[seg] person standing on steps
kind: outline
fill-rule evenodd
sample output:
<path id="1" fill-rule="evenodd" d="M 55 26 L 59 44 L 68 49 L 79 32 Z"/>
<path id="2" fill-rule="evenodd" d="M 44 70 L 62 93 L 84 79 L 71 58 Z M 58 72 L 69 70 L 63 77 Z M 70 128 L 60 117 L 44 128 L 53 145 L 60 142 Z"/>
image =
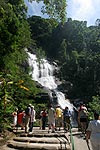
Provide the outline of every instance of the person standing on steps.
<path id="1" fill-rule="evenodd" d="M 47 112 L 45 108 L 44 108 L 41 114 L 42 118 L 42 130 L 45 130 L 47 119 Z"/>
<path id="2" fill-rule="evenodd" d="M 48 111 L 48 124 L 49 128 L 48 133 L 51 128 L 52 132 L 55 132 L 55 109 L 51 106 L 53 105 L 50 105 Z"/>
<path id="3" fill-rule="evenodd" d="M 24 115 L 24 113 L 21 109 L 20 111 L 19 109 L 17 117 L 18 118 L 17 122 L 17 126 L 21 127 L 21 129 L 24 129 L 23 119 Z"/>
<path id="4" fill-rule="evenodd" d="M 59 130 L 59 132 L 62 126 L 62 109 L 61 109 L 59 104 L 56 108 L 56 112 L 55 110 L 56 114 L 56 131 L 58 126 Z"/>
<path id="5" fill-rule="evenodd" d="M 80 109 L 78 115 L 78 120 L 79 120 L 82 133 L 85 134 L 88 122 L 88 112 L 86 107 L 85 104 L 83 104 Z"/>
<path id="6" fill-rule="evenodd" d="M 42 114 L 43 110 L 41 110 L 39 116 L 39 126 L 40 128 L 38 129 L 42 129 Z"/>
<path id="7" fill-rule="evenodd" d="M 28 133 L 29 129 L 29 125 L 31 114 L 31 106 L 33 105 L 29 104 L 25 110 L 25 133 Z"/>
<path id="8" fill-rule="evenodd" d="M 77 118 L 78 122 L 78 131 L 81 131 L 81 127 L 80 116 L 80 110 L 81 112 L 84 108 L 87 112 L 87 109 L 85 105 L 85 103 L 84 105 L 82 101 L 79 105 L 78 110 L 77 108 L 78 114 Z"/>
<path id="9" fill-rule="evenodd" d="M 68 107 L 66 106 L 63 112 L 63 118 L 64 126 L 64 130 L 67 131 L 70 129 L 71 121 L 70 116 L 71 118 L 71 113 Z"/>
<path id="10" fill-rule="evenodd" d="M 31 110 L 30 117 L 29 128 L 29 132 L 32 132 L 34 124 L 34 122 L 37 120 L 35 118 L 36 112 L 33 105 L 31 105 Z"/>
<path id="11" fill-rule="evenodd" d="M 15 110 L 12 114 L 13 118 L 13 122 L 14 130 L 17 124 L 17 117 L 18 113 L 17 115 L 18 111 L 18 108 L 15 108 Z"/>
<path id="12" fill-rule="evenodd" d="M 89 139 L 90 139 L 92 147 L 93 150 L 100 150 L 100 116 L 98 112 L 94 112 L 94 120 L 90 121 L 88 127 L 86 131 L 86 138 L 87 144 Z"/>

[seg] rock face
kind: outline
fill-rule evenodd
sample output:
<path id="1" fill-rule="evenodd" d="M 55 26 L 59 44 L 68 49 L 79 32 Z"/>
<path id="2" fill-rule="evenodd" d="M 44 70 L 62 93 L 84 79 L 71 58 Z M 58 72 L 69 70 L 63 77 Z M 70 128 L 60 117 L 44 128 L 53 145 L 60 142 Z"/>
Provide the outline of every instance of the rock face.
<path id="1" fill-rule="evenodd" d="M 24 150 L 71 150 L 69 141 L 66 135 L 63 130 L 59 131 L 57 131 L 54 133 L 49 132 L 49 134 L 47 129 L 45 130 L 41 130 L 37 128 L 34 128 L 33 132 L 31 133 L 27 133 L 29 134 L 24 133 L 24 130 L 23 132 L 18 130 L 18 132 L 16 133 L 18 133 L 16 137 L 11 140 L 9 140 L 6 146 L 3 150 L 16 150 L 14 149 L 21 150 L 19 149 Z"/>

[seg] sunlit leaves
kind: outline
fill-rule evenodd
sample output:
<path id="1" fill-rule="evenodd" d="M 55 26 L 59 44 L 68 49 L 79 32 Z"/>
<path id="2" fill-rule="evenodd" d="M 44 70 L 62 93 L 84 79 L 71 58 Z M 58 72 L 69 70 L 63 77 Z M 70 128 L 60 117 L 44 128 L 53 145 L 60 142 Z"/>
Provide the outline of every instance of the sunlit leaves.
<path id="1" fill-rule="evenodd" d="M 24 86 L 20 85 L 19 87 L 27 91 L 29 91 L 29 89 Z"/>
<path id="2" fill-rule="evenodd" d="M 93 96 L 92 99 L 91 103 L 90 101 L 89 104 L 89 115 L 90 119 L 95 119 L 93 117 L 93 113 L 96 112 L 100 113 L 100 96 L 98 94 L 97 96 Z"/>
<path id="3" fill-rule="evenodd" d="M 66 5 L 66 0 L 37 0 L 35 1 L 40 2 L 42 1 L 44 4 L 42 8 L 42 13 L 44 14 L 45 13 L 51 18 L 56 18 L 54 19 L 58 20 L 58 22 L 62 22 L 63 24 L 66 20 L 66 9 L 67 3 Z M 28 0 L 32 2 L 33 1 L 35 0 Z"/>

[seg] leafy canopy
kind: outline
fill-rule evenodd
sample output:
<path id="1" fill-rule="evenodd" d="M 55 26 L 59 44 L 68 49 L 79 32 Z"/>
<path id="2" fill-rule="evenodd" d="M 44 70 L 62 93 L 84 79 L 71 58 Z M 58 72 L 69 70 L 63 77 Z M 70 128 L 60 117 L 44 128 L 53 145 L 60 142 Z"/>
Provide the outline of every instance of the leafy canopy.
<path id="1" fill-rule="evenodd" d="M 43 4 L 42 10 L 43 14 L 46 13 L 50 18 L 54 18 L 58 20 L 60 22 L 64 23 L 66 20 L 66 9 L 67 3 L 66 5 L 66 0 L 29 0 L 30 2 L 35 1 L 39 3 L 39 2 L 43 2 L 44 6 Z"/>

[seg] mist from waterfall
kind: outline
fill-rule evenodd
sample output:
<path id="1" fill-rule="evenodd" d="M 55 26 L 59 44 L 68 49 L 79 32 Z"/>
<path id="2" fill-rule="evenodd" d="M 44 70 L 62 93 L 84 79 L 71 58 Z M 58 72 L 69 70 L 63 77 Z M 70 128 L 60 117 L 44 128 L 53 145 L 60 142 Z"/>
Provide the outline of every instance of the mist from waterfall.
<path id="1" fill-rule="evenodd" d="M 54 99 L 52 98 L 53 102 L 54 103 L 59 104 L 63 110 L 67 105 L 72 112 L 73 110 L 73 106 L 70 102 L 69 100 L 65 100 L 65 95 L 61 92 L 57 90 L 56 78 L 55 77 L 53 74 L 55 69 L 55 65 L 51 64 L 45 59 L 41 59 L 41 62 L 38 62 L 37 58 L 35 54 L 31 54 L 30 52 L 27 52 L 29 57 L 28 60 L 29 58 L 29 64 L 32 70 L 31 70 L 30 74 L 32 75 L 32 79 L 36 81 L 42 85 L 44 87 L 50 90 L 51 91 L 50 95 L 51 93 L 51 98 L 52 96 L 52 94 L 54 94 L 56 95 L 54 96 L 58 98 L 56 99 Z M 52 90 L 54 92 L 52 93 Z"/>

